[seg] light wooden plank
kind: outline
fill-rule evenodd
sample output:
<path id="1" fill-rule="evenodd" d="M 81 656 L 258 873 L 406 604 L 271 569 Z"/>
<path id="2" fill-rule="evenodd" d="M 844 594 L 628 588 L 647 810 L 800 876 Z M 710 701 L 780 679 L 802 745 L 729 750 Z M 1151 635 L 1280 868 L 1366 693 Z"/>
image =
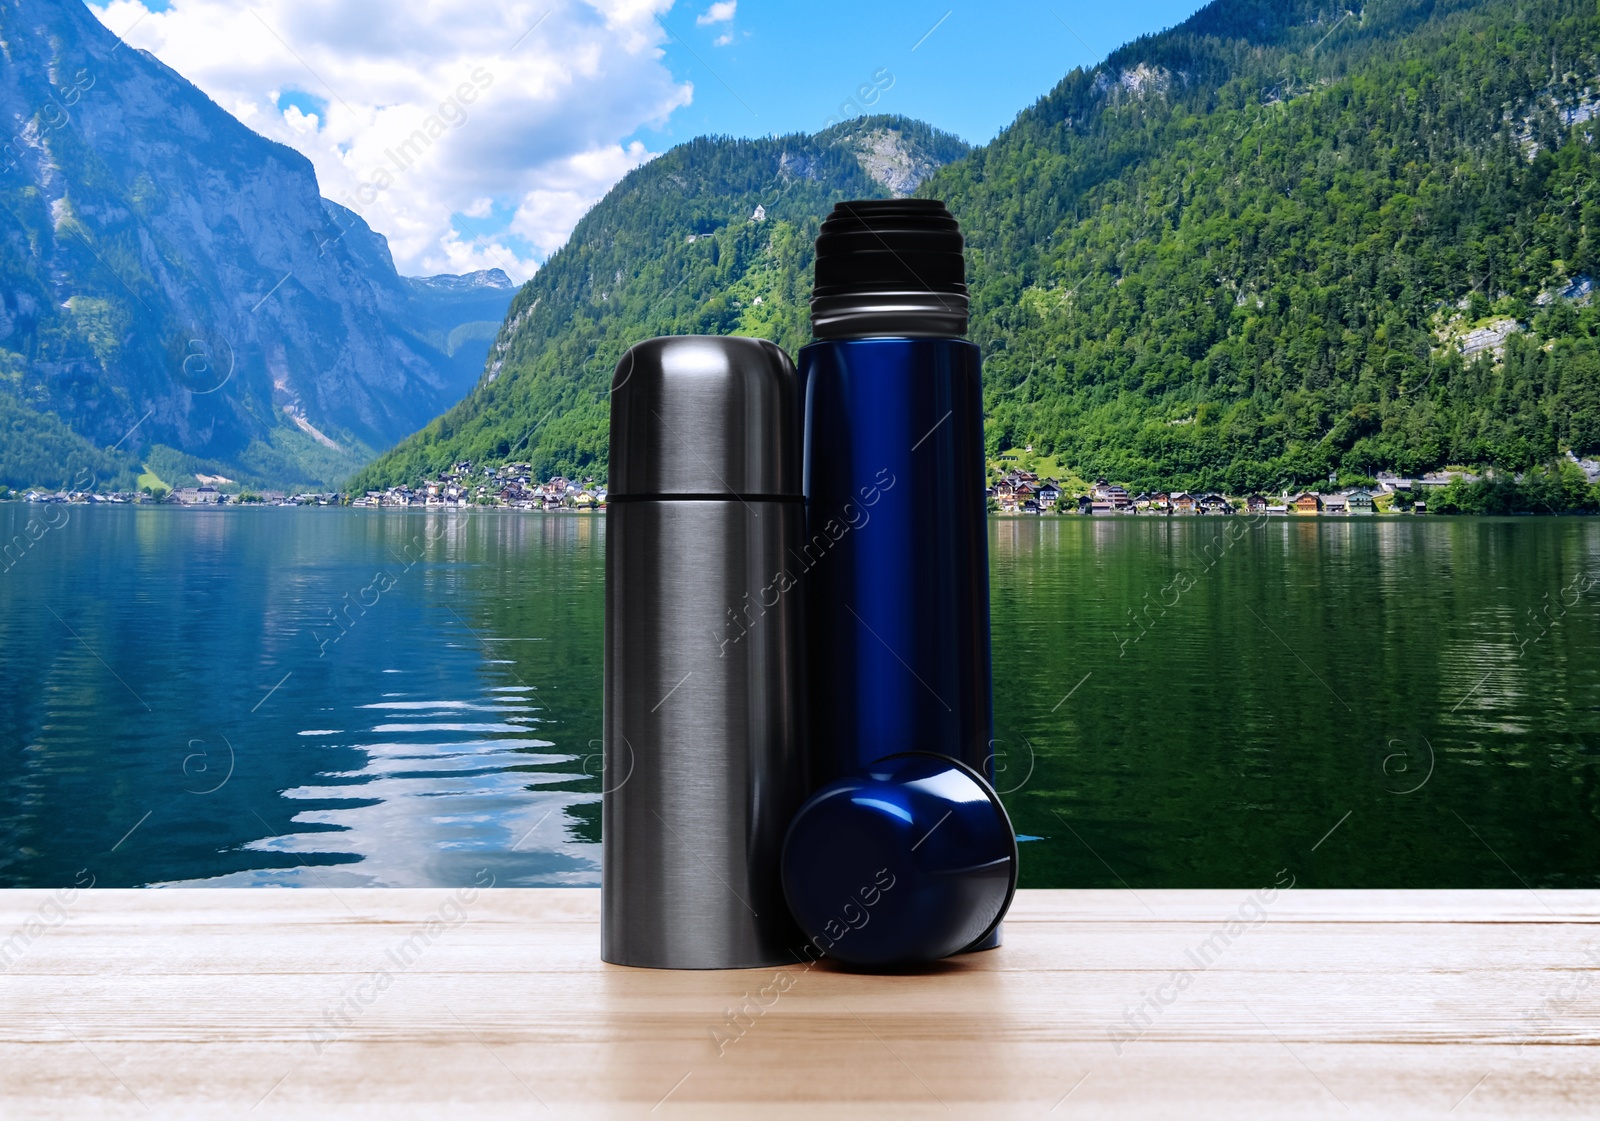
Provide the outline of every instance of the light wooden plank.
<path id="1" fill-rule="evenodd" d="M 463 1107 L 474 1117 L 1381 1117 L 1594 1116 L 1600 1074 L 1600 891 L 1283 892 L 1255 913 L 1247 891 L 1022 891 L 1000 950 L 947 961 L 910 975 L 872 976 L 821 965 L 778 970 L 673 973 L 606 966 L 598 961 L 598 893 L 575 889 L 482 892 L 260 889 L 197 891 L 0 892 L 0 1099 L 5 1117 L 424 1117 Z M 1156 991 L 1171 999 L 1136 1037 L 1125 1015 Z"/>

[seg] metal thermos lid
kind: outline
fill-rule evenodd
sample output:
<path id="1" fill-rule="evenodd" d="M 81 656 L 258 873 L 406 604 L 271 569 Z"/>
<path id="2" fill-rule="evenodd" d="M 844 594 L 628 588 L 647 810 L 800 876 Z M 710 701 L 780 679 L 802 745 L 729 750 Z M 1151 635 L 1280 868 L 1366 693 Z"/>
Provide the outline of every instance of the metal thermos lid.
<path id="1" fill-rule="evenodd" d="M 769 341 L 742 337 L 676 336 L 649 340 L 633 346 L 618 363 L 612 383 L 608 501 L 633 498 L 798 497 L 802 495 L 800 398 L 795 367 L 783 350 Z"/>
<path id="2" fill-rule="evenodd" d="M 883 757 L 860 772 L 824 786 L 810 797 L 789 826 L 783 856 L 783 889 L 797 922 L 820 951 L 843 962 L 870 967 L 899 966 L 930 961 L 979 945 L 995 931 L 1014 897 L 1018 871 L 1017 842 L 1002 802 L 987 780 L 964 762 L 931 752 L 909 752 Z"/>

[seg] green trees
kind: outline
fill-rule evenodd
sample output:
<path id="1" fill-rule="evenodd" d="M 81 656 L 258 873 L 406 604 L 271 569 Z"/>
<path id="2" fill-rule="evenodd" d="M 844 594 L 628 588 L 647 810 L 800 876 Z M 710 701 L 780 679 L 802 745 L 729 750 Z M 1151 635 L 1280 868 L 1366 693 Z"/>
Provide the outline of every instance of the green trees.
<path id="1" fill-rule="evenodd" d="M 1429 513 L 1462 514 L 1593 513 L 1600 509 L 1600 488 L 1589 484 L 1583 471 L 1570 461 L 1559 459 L 1534 467 L 1519 481 L 1503 475 L 1468 483 L 1458 479 L 1436 492 L 1425 496 Z"/>
<path id="2" fill-rule="evenodd" d="M 1596 341 L 1600 311 L 1549 295 L 1594 272 L 1600 196 L 1591 82 L 1600 75 L 1600 23 L 1592 4 L 1372 3 L 1353 21 L 1310 5 L 1214 5 L 1174 32 L 1127 46 L 1094 71 L 1074 73 L 986 149 L 940 172 L 918 192 L 946 198 L 969 233 L 976 340 L 985 347 L 988 425 L 1006 447 L 1027 442 L 1079 468 L 1141 486 L 1253 489 L 1325 479 L 1329 472 L 1421 471 L 1454 461 L 1525 470 L 1563 450 L 1600 451 Z M 1465 332 L 1495 319 L 1512 319 L 1516 331 L 1500 347 L 1460 358 Z M 1254 50 L 1229 35 L 1243 25 Z"/>

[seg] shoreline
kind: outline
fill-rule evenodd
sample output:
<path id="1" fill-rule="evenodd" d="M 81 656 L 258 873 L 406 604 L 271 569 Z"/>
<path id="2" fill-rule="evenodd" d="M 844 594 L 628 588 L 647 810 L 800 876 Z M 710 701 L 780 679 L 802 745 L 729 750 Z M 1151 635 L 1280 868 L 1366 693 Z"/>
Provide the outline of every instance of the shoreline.
<path id="1" fill-rule="evenodd" d="M 1600 511 L 1566 511 L 1487 513 L 1460 512 L 1456 513 L 1377 511 L 1366 513 L 1251 513 L 1239 510 L 1229 514 L 1209 513 L 1063 513 L 988 511 L 985 518 L 995 521 L 1184 521 L 1224 519 L 1339 522 L 1379 520 L 1452 519 L 1600 518 Z M 606 512 L 607 506 L 561 509 L 537 509 L 502 505 L 430 506 L 375 506 L 334 503 L 230 503 L 196 504 L 99 500 L 85 498 L 34 500 L 13 496 L 0 499 L 0 505 L 155 508 L 199 511 L 293 509 L 329 509 L 378 513 L 423 514 L 462 513 L 525 514 L 592 517 Z"/>

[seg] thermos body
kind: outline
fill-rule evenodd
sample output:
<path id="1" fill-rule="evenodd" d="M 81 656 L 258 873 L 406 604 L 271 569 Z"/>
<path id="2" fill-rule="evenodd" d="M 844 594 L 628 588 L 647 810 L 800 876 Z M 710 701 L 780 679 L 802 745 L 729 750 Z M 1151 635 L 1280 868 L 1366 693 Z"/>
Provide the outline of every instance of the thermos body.
<path id="1" fill-rule="evenodd" d="M 800 541 L 804 515 L 800 490 L 798 390 L 793 366 L 777 347 L 757 340 L 679 337 L 641 343 L 619 364 L 612 400 L 612 483 L 607 512 L 604 733 L 606 764 L 602 811 L 602 957 L 610 963 L 667 968 L 744 968 L 788 963 L 802 941 L 782 896 L 779 867 L 785 830 L 808 791 L 802 593 L 789 553 Z"/>
<path id="2" fill-rule="evenodd" d="M 806 562 L 811 658 L 811 719 L 818 784 L 840 778 L 892 753 L 920 750 L 952 755 L 992 779 L 992 704 L 984 463 L 979 348 L 965 340 L 946 338 L 864 338 L 817 341 L 799 352 L 808 430 L 805 461 L 808 535 L 800 551 Z"/>
<path id="3" fill-rule="evenodd" d="M 990 783 L 995 773 L 980 349 L 965 340 L 969 308 L 963 240 L 954 216 L 938 200 L 894 199 L 840 202 L 820 228 L 811 311 L 815 341 L 799 353 L 805 406 L 806 567 L 814 776 L 820 784 L 843 779 L 888 756 L 919 751 L 954 757 Z M 968 949 L 999 945 L 998 924 Z M 794 884 L 802 883 L 804 858 L 796 858 Z M 1006 871 L 1015 877 L 1014 840 Z"/>
<path id="4" fill-rule="evenodd" d="M 804 512 L 797 501 L 625 501 L 608 512 L 605 671 L 609 695 L 604 732 L 608 758 L 603 837 L 605 890 L 602 955 L 608 962 L 682 968 L 754 967 L 788 961 L 797 942 L 775 874 L 785 831 L 805 792 L 799 654 L 801 597 L 770 590 L 765 614 L 745 616 L 745 603 L 759 604 L 775 573 L 788 567 L 787 549 L 799 539 Z"/>

